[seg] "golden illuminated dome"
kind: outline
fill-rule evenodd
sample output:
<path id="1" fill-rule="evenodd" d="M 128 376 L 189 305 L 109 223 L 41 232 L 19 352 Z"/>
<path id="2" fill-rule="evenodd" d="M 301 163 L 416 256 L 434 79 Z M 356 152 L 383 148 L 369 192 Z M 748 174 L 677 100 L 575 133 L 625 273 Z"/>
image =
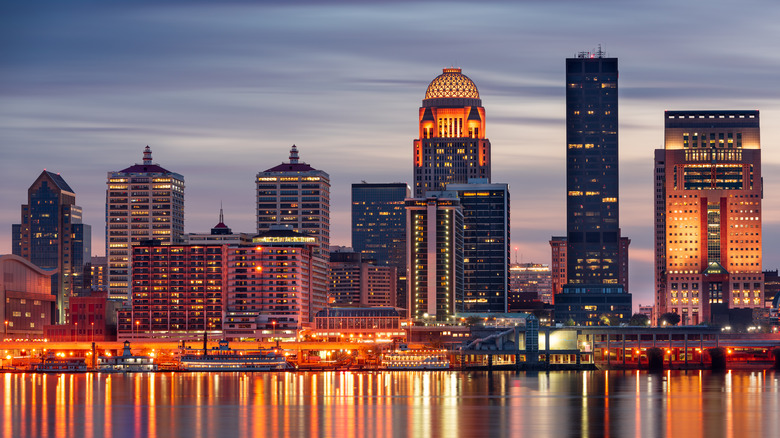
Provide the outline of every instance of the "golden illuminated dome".
<path id="1" fill-rule="evenodd" d="M 471 79 L 461 73 L 461 68 L 444 68 L 442 74 L 438 76 L 431 82 L 426 91 L 425 99 L 453 98 L 480 99 L 477 87 Z"/>

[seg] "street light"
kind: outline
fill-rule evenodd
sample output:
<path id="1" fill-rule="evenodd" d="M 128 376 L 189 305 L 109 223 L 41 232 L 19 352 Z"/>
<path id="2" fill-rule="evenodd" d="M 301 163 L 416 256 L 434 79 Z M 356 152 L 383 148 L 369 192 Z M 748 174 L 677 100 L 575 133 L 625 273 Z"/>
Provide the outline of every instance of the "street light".
<path id="1" fill-rule="evenodd" d="M 139 328 L 140 321 L 136 320 L 135 323 L 136 327 L 135 334 L 136 332 L 136 336 L 134 336 L 134 338 L 138 336 L 137 335 Z"/>
<path id="2" fill-rule="evenodd" d="M 5 329 L 5 333 L 4 338 L 7 338 L 7 333 L 9 321 L 7 320 L 4 321 Z"/>
<path id="3" fill-rule="evenodd" d="M 92 334 L 92 338 L 91 340 L 94 344 L 94 322 L 91 322 Z"/>

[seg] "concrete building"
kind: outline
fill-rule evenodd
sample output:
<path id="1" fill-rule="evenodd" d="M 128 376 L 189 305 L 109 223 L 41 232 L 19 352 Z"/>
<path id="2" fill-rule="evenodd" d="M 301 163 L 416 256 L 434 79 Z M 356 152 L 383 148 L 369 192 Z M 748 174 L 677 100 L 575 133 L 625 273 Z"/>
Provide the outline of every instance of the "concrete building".
<path id="1" fill-rule="evenodd" d="M 407 258 L 409 266 L 408 293 L 409 297 L 408 310 L 408 317 L 417 321 L 450 321 L 463 305 L 463 212 L 456 192 L 450 191 L 428 192 L 427 198 L 411 198 L 406 200 L 407 218 Z"/>
<path id="2" fill-rule="evenodd" d="M 317 240 L 314 236 L 293 231 L 289 226 L 273 226 L 268 230 L 257 235 L 250 246 L 229 246 L 227 254 L 227 289 L 225 293 L 225 311 L 224 329 L 226 339 L 267 339 L 273 337 L 295 338 L 297 330 L 309 325 L 317 311 L 326 307 L 326 293 L 317 287 L 318 283 L 314 253 L 318 248 Z"/>
<path id="3" fill-rule="evenodd" d="M 130 307 L 119 311 L 118 334 L 119 339 L 135 338 L 162 337 L 185 339 L 199 338 L 205 330 L 217 336 L 222 333 L 223 301 L 223 291 L 226 280 L 225 262 L 227 249 L 225 245 L 164 245 L 158 241 L 144 241 L 132 247 L 132 297 Z"/>
<path id="4" fill-rule="evenodd" d="M 22 257 L 15 255 L 0 255 L 0 309 L 0 319 L 3 323 L 3 339 L 30 338 L 43 338 L 44 326 L 51 323 L 57 297 L 52 292 L 52 283 L 51 278 L 54 271 L 44 270 Z"/>
<path id="5" fill-rule="evenodd" d="M 486 138 L 485 123 L 485 113 L 477 87 L 471 79 L 461 73 L 461 68 L 447 68 L 429 84 L 419 112 L 419 134 L 413 145 L 414 171 L 414 196 L 421 199 L 429 191 L 440 191 L 445 189 L 446 184 L 455 183 L 467 183 L 470 178 L 481 178 L 490 181 L 491 175 L 491 156 L 490 141 Z"/>
<path id="6" fill-rule="evenodd" d="M 655 204 L 656 232 L 656 316 L 669 312 L 679 313 L 683 325 L 723 321 L 732 309 L 756 309 L 764 306 L 764 275 L 762 271 L 762 222 L 761 218 L 763 189 L 758 111 L 665 111 L 665 148 L 655 152 L 656 200 Z"/>
<path id="7" fill-rule="evenodd" d="M 144 240 L 155 240 L 167 244 L 183 244 L 184 224 L 184 177 L 153 163 L 151 148 L 146 146 L 143 153 L 143 162 L 118 171 L 107 173 L 106 208 L 106 254 L 108 258 L 109 276 L 109 299 L 124 301 L 129 301 L 130 297 L 132 266 L 132 246 Z"/>
<path id="8" fill-rule="evenodd" d="M 50 341 L 79 342 L 99 342 L 116 340 L 118 302 L 107 300 L 107 291 L 100 291 L 85 295 L 72 297 L 70 305 L 70 319 L 67 324 L 53 325 L 44 326 L 44 337 Z"/>
<path id="9" fill-rule="evenodd" d="M 508 184 L 491 184 L 483 179 L 471 179 L 468 184 L 447 184 L 447 190 L 456 192 L 462 208 L 464 225 L 463 238 L 463 255 L 464 275 L 462 312 L 474 313 L 491 312 L 507 313 L 509 293 L 510 221 L 510 208 Z"/>
<path id="10" fill-rule="evenodd" d="M 38 177 L 28 190 L 28 203 L 21 206 L 21 223 L 12 225 L 13 253 L 26 259 L 41 268 L 54 271 L 51 277 L 51 289 L 57 298 L 55 311 L 51 314 L 55 319 L 46 323 L 64 323 L 68 320 L 67 312 L 70 297 L 79 293 L 84 289 L 85 267 L 91 261 L 91 226 L 82 223 L 82 208 L 75 205 L 75 192 L 60 175 L 44 170 Z"/>
<path id="11" fill-rule="evenodd" d="M 554 299 L 556 295 L 563 292 L 563 287 L 567 282 L 567 249 L 566 236 L 553 236 L 549 242 L 551 249 L 551 274 L 552 302 L 554 305 Z"/>
<path id="12" fill-rule="evenodd" d="M 331 247 L 330 258 L 329 283 L 329 303 L 336 306 L 385 307 L 394 307 L 396 302 L 396 290 L 397 272 L 395 266 L 379 266 L 372 260 L 363 260 L 363 254 L 344 247 Z"/>

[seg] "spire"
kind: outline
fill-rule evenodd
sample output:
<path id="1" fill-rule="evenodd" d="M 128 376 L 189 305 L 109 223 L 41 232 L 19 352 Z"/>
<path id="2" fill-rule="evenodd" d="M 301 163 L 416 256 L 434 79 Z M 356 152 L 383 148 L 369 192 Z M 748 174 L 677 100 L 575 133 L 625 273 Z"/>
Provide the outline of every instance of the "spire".
<path id="1" fill-rule="evenodd" d="M 150 147 L 147 145 L 144 150 L 143 157 L 143 164 L 145 165 L 149 165 L 153 164 L 152 161 L 152 153 Z"/>
<path id="2" fill-rule="evenodd" d="M 220 223 L 224 223 L 223 213 L 222 200 L 220 203 L 219 224 Z"/>
<path id="3" fill-rule="evenodd" d="M 290 155 L 289 160 L 290 158 L 290 164 L 297 164 L 299 161 L 298 151 L 296 145 L 293 145 L 290 151 Z"/>

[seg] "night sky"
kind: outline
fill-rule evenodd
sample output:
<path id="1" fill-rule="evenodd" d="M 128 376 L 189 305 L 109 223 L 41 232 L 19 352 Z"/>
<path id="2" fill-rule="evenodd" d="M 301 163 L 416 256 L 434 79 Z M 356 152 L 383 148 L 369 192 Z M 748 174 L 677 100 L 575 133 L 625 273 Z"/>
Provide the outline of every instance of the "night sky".
<path id="1" fill-rule="evenodd" d="M 412 141 L 417 135 L 418 110 L 427 85 L 444 67 L 457 66 L 477 84 L 487 115 L 487 135 L 492 142 L 493 181 L 510 184 L 513 258 L 523 262 L 550 263 L 549 236 L 565 234 L 565 58 L 602 46 L 608 55 L 620 58 L 620 205 L 622 234 L 631 238 L 630 288 L 636 303 L 652 303 L 653 150 L 663 146 L 663 110 L 744 109 L 761 111 L 764 188 L 764 269 L 780 267 L 780 174 L 780 51 L 780 5 L 770 1 L 650 1 L 549 1 L 416 2 L 314 1 L 260 2 L 35 2 L 4 2 L 0 7 L 0 143 L 3 152 L 0 179 L 0 253 L 11 253 L 11 223 L 18 223 L 28 187 L 44 168 L 61 174 L 76 193 L 86 223 L 93 226 L 93 255 L 104 255 L 106 174 L 141 161 L 143 147 L 151 145 L 155 163 L 185 176 L 185 232 L 207 232 L 217 221 L 220 202 L 224 205 L 226 223 L 236 232 L 255 232 L 255 173 L 287 160 L 290 145 L 298 145 L 302 160 L 331 175 L 331 244 L 350 245 L 350 184 L 358 182 L 412 182 Z"/>

